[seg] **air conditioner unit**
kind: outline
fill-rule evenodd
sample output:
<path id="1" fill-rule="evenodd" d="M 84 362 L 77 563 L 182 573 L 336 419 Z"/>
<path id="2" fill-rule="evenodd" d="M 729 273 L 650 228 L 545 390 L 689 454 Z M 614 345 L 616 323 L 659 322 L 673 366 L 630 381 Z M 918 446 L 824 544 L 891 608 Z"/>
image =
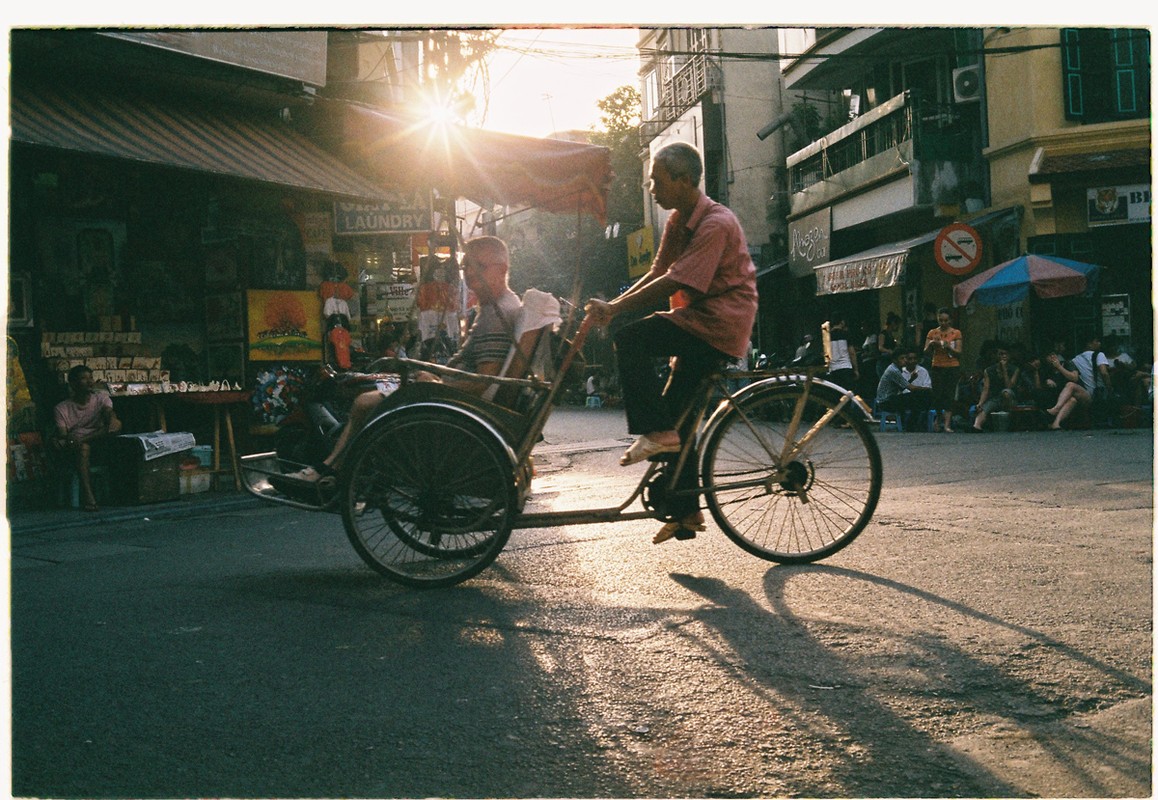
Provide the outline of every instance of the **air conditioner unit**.
<path id="1" fill-rule="evenodd" d="M 971 65 L 952 70 L 952 82 L 954 99 L 956 103 L 976 102 L 980 100 L 981 92 L 981 74 L 979 65 Z"/>

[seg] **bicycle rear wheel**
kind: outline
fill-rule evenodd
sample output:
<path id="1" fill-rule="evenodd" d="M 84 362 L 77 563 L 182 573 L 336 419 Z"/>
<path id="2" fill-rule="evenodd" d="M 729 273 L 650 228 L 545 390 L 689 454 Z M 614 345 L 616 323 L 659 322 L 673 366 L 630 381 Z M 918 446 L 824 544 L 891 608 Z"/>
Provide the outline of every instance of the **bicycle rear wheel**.
<path id="1" fill-rule="evenodd" d="M 859 412 L 846 405 L 819 429 L 816 422 L 837 407 L 839 398 L 811 390 L 806 400 L 800 387 L 777 386 L 744 397 L 713 426 L 703 447 L 702 478 L 707 505 L 718 525 L 741 548 L 764 559 L 782 563 L 809 563 L 830 556 L 849 544 L 867 525 L 877 504 L 883 479 L 879 447 Z M 812 437 L 782 465 L 777 465 L 799 402 L 801 417 L 792 442 L 799 443 L 811 431 Z"/>
<path id="2" fill-rule="evenodd" d="M 414 587 L 452 586 L 476 575 L 495 560 L 508 540 L 515 511 L 515 482 L 510 460 L 494 433 L 454 410 L 425 408 L 396 412 L 358 439 L 343 467 L 341 503 L 344 525 L 352 545 L 367 564 L 390 579 Z"/>

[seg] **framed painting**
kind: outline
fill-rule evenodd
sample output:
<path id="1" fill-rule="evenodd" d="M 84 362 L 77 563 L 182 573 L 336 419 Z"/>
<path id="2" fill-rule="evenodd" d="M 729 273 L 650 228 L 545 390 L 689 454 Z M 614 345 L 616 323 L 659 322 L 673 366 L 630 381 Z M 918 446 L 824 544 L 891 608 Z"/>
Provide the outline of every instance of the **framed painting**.
<path id="1" fill-rule="evenodd" d="M 248 356 L 251 361 L 321 361 L 323 352 L 321 316 L 321 300 L 316 292 L 289 290 L 249 290 L 247 294 L 248 326 Z"/>
<path id="2" fill-rule="evenodd" d="M 207 295 L 205 299 L 205 314 L 206 338 L 208 342 L 227 340 L 239 340 L 245 337 L 243 295 L 239 291 L 221 294 Z"/>
<path id="3" fill-rule="evenodd" d="M 208 344 L 206 348 L 207 370 L 207 377 L 209 381 L 225 380 L 232 384 L 243 384 L 245 376 L 245 344 L 241 342 Z"/>

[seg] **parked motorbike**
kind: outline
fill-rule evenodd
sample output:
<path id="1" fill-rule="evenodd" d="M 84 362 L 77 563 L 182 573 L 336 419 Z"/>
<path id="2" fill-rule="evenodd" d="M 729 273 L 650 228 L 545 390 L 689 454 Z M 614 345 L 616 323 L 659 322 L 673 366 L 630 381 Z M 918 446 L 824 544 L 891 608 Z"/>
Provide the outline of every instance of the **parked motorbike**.
<path id="1" fill-rule="evenodd" d="M 346 423 L 352 403 L 359 394 L 375 388 L 376 381 L 383 376 L 371 372 L 339 372 L 326 363 L 319 368 L 305 388 L 303 400 L 294 411 L 279 423 L 274 442 L 275 450 L 279 458 L 303 464 L 315 465 L 323 461 L 332 450 L 343 427 Z"/>

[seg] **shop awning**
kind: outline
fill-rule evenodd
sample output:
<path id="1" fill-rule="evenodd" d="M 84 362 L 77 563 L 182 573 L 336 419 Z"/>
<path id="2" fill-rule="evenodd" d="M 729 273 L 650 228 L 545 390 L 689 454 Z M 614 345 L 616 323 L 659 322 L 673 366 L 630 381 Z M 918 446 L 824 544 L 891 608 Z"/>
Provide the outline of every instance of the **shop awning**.
<path id="1" fill-rule="evenodd" d="M 912 238 L 883 245 L 819 265 L 814 268 L 817 284 L 817 295 L 844 293 L 891 287 L 902 282 L 912 251 L 935 240 L 941 228 L 937 228 Z M 1019 207 L 1008 207 L 962 221 L 991 237 L 998 234 L 999 227 L 1018 223 L 1021 211 Z M 1015 229 L 1010 235 L 1016 242 L 1017 234 Z"/>
<path id="2" fill-rule="evenodd" d="M 445 196 L 461 196 L 481 204 L 525 205 L 557 212 L 586 212 L 605 222 L 607 192 L 613 175 L 608 148 L 562 140 L 525 137 L 445 124 L 440 125 L 408 119 L 381 110 L 349 102 L 320 99 L 308 109 L 294 112 L 305 121 L 310 136 L 341 156 L 347 162 L 365 166 L 369 174 L 399 189 L 435 187 Z"/>
<path id="3" fill-rule="evenodd" d="M 1099 149 L 1089 152 L 1060 152 L 1038 148 L 1031 163 L 1028 173 L 1029 181 L 1035 183 L 1049 182 L 1061 176 L 1074 177 L 1085 175 L 1096 175 L 1107 172 L 1135 171 L 1149 173 L 1151 166 L 1151 154 L 1148 148 L 1115 149 L 1111 150 Z"/>
<path id="4" fill-rule="evenodd" d="M 905 267 L 912 249 L 920 245 L 932 242 L 937 237 L 938 229 L 907 240 L 887 244 L 819 265 L 814 268 L 817 284 L 817 295 L 844 293 L 891 287 L 903 280 Z"/>
<path id="5" fill-rule="evenodd" d="M 394 195 L 387 188 L 362 175 L 270 113 L 262 115 L 206 106 L 180 105 L 110 94 L 14 86 L 11 98 L 10 119 L 12 141 L 151 164 L 193 170 L 363 200 L 389 199 Z"/>

